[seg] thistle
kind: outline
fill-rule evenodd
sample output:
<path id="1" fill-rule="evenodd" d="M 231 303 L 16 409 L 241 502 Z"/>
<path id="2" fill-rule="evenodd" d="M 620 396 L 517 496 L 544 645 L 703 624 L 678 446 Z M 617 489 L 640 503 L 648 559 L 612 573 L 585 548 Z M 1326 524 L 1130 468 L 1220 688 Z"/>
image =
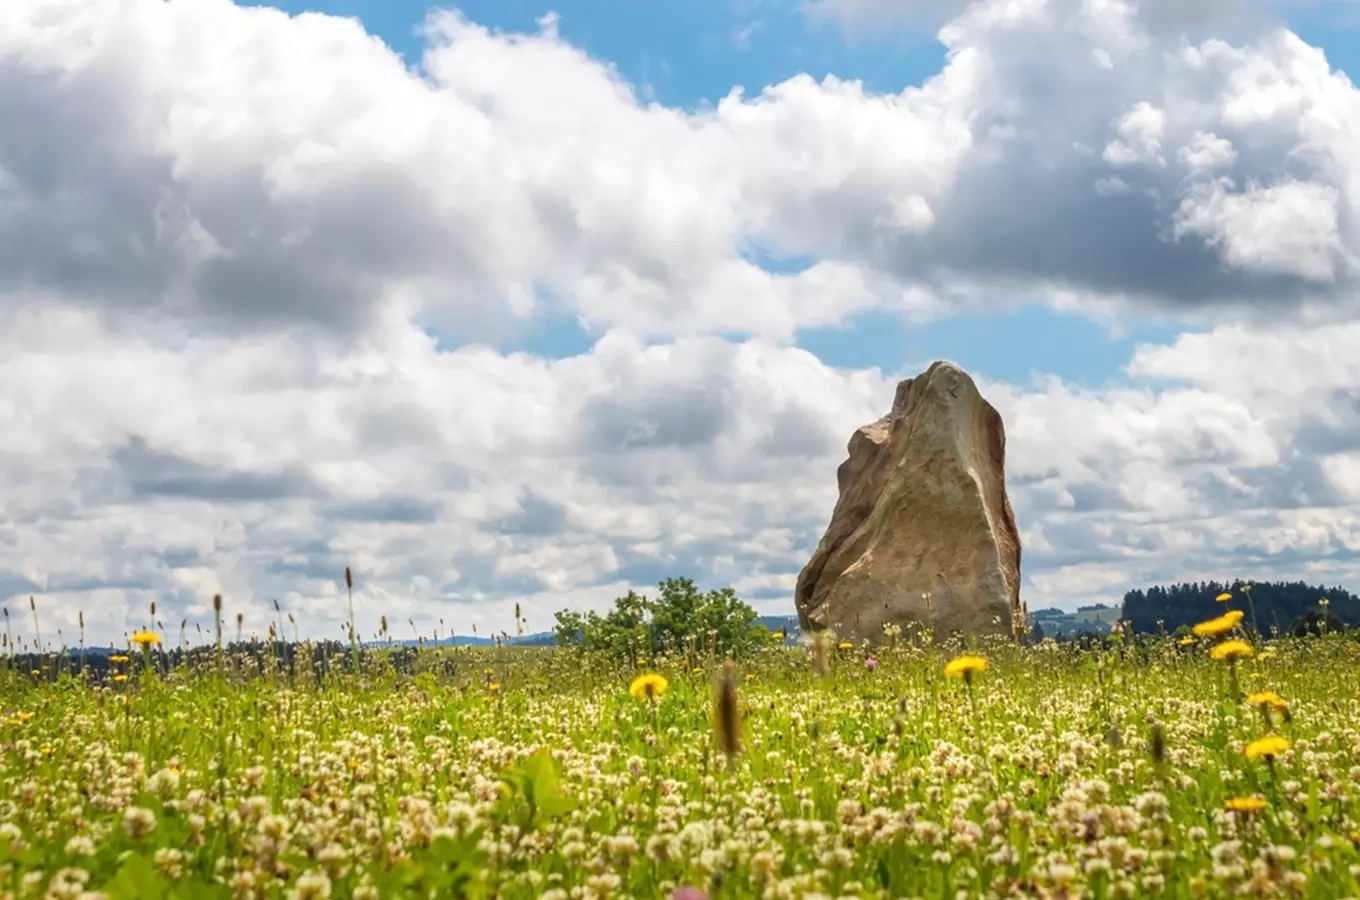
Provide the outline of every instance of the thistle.
<path id="1" fill-rule="evenodd" d="M 826 675 L 829 671 L 829 660 L 832 637 L 828 632 L 823 631 L 817 633 L 811 641 L 810 652 L 812 667 L 815 673 L 820 676 Z"/>
<path id="2" fill-rule="evenodd" d="M 1151 727 L 1148 745 L 1149 754 L 1155 765 L 1161 766 L 1165 760 L 1166 754 L 1166 743 L 1164 726 L 1159 722 L 1154 722 Z"/>
<path id="3" fill-rule="evenodd" d="M 1241 585 L 1241 589 L 1247 599 L 1252 622 L 1252 626 L 1255 633 L 1255 639 L 1260 642 L 1262 635 L 1257 617 L 1251 583 L 1248 582 Z"/>
<path id="4" fill-rule="evenodd" d="M 350 567 L 346 566 L 344 571 L 349 607 L 349 635 L 351 646 L 351 660 L 353 672 L 357 673 L 358 661 L 356 642 L 357 631 L 355 625 L 355 616 L 352 590 L 354 585 Z"/>
<path id="5" fill-rule="evenodd" d="M 736 685 L 735 664 L 730 658 L 724 662 L 715 697 L 714 726 L 718 747 L 730 761 L 740 752 L 739 721 L 739 709 Z"/>
<path id="6" fill-rule="evenodd" d="M 222 624 L 222 612 L 223 602 L 221 594 L 217 592 L 212 599 L 216 640 L 216 662 L 220 676 L 223 663 Z"/>
<path id="7" fill-rule="evenodd" d="M 282 636 L 284 632 L 283 625 L 283 619 L 280 604 L 276 597 L 273 601 L 273 605 L 276 615 L 278 627 L 277 632 L 281 640 L 283 640 Z"/>
<path id="8" fill-rule="evenodd" d="M 42 646 L 39 619 L 36 609 L 36 603 L 34 597 L 30 595 L 30 606 L 33 617 L 35 629 L 35 649 L 40 655 L 42 652 Z"/>

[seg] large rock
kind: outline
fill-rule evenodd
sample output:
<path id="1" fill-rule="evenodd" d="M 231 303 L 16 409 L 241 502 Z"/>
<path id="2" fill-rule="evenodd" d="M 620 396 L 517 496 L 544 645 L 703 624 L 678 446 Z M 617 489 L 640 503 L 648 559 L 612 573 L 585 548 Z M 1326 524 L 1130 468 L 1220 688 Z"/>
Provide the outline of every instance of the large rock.
<path id="1" fill-rule="evenodd" d="M 884 623 L 923 623 L 940 635 L 954 631 L 1011 633 L 1013 617 L 1019 615 L 1020 541 L 1004 482 L 1005 436 L 1000 414 L 980 394 L 970 376 L 951 363 L 935 362 L 922 375 L 899 383 L 891 411 L 885 417 L 856 431 L 848 443 L 848 458 L 837 470 L 839 497 L 825 535 L 797 581 L 795 600 L 803 630 L 831 629 L 842 637 L 882 639 Z"/>

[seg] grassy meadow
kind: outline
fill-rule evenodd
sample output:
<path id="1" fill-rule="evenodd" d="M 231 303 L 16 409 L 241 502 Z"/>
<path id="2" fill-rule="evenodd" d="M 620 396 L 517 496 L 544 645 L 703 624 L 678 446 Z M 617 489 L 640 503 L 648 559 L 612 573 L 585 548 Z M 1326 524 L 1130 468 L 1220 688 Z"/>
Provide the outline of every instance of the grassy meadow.
<path id="1" fill-rule="evenodd" d="M 969 648 L 905 642 L 897 646 L 771 647 L 734 666 L 709 658 L 655 658 L 630 666 L 564 649 L 472 648 L 421 651 L 415 666 L 399 673 L 377 652 L 363 654 L 361 666 L 319 679 L 304 676 L 307 646 L 292 665 L 251 672 L 230 653 L 170 667 L 155 644 L 132 650 L 99 679 L 44 670 L 3 672 L 4 718 L 0 728 L 0 894 L 46 898 L 607 897 L 1360 897 L 1360 820 L 1353 797 L 1360 784 L 1360 645 L 1347 635 L 1282 639 L 1223 653 L 1228 636 L 1135 639 L 1088 649 L 1048 642 L 1023 649 L 997 639 Z"/>

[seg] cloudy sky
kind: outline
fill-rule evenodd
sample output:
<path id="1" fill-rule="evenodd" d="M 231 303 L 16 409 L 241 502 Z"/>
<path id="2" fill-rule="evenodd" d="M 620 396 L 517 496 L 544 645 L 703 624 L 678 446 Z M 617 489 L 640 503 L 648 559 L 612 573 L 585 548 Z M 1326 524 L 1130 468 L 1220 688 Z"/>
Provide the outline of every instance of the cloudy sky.
<path id="1" fill-rule="evenodd" d="M 510 629 L 516 601 L 537 630 L 562 606 L 595 607 L 672 574 L 732 587 L 765 612 L 790 612 L 793 581 L 826 526 L 849 433 L 888 409 L 896 381 L 943 357 L 965 366 L 1006 419 L 1009 486 L 1024 540 L 1024 596 L 1031 608 L 1117 600 L 1126 589 L 1174 579 L 1287 577 L 1360 586 L 1360 94 L 1344 72 L 1360 63 L 1360 18 L 1347 3 L 1145 0 L 477 0 L 441 12 L 407 0 L 311 0 L 276 9 L 217 0 L 6 0 L 0 4 L 0 594 L 18 636 L 32 635 L 27 596 L 36 596 L 45 639 L 73 642 L 82 610 L 90 641 L 121 641 L 156 601 L 167 632 L 210 622 L 213 593 L 262 633 L 278 601 L 310 636 L 338 636 L 347 615 L 342 570 L 353 567 L 360 628 L 370 633 L 385 613 L 399 632 Z"/>

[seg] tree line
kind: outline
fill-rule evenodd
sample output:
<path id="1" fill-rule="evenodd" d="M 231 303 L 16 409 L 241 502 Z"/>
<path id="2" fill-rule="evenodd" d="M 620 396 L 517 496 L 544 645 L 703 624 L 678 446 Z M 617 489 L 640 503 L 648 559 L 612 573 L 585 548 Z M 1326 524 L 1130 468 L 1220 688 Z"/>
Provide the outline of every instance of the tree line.
<path id="1" fill-rule="evenodd" d="M 1250 582 L 1237 580 L 1230 582 L 1208 581 L 1180 583 L 1127 592 L 1123 599 L 1123 617 L 1135 632 L 1161 632 L 1172 633 L 1223 613 L 1227 605 L 1245 612 L 1244 625 L 1253 626 L 1253 612 L 1256 625 L 1263 634 L 1298 634 L 1315 633 L 1321 629 L 1335 630 L 1360 624 L 1360 598 L 1343 588 L 1310 585 L 1302 581 Z M 1226 592 L 1232 598 L 1225 603 L 1216 599 Z"/>

